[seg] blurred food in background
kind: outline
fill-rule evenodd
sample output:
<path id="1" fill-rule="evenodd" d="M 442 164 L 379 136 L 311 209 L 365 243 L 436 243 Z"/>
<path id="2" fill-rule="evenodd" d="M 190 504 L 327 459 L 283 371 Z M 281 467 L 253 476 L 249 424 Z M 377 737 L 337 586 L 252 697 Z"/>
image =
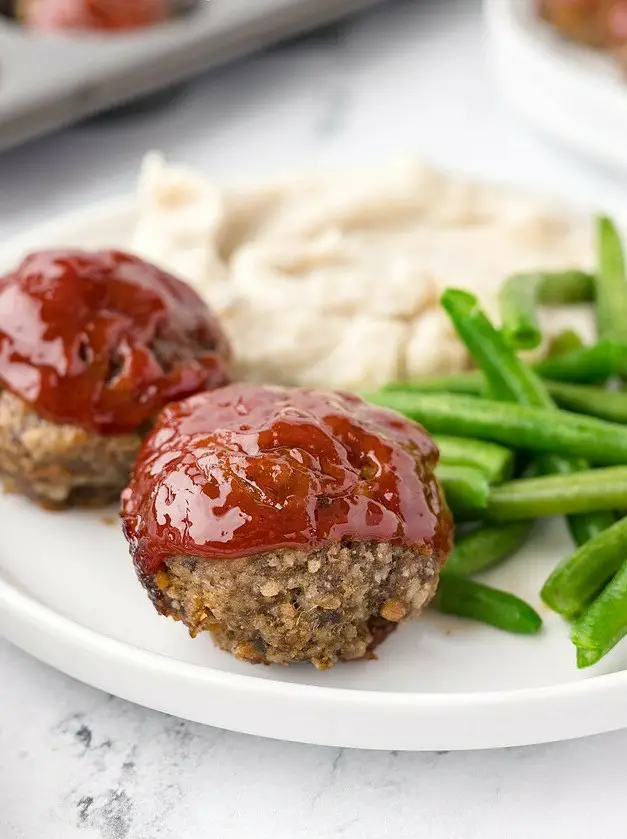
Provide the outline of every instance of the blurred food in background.
<path id="1" fill-rule="evenodd" d="M 174 16 L 179 10 L 177 0 L 0 0 L 0 11 L 6 16 L 12 17 L 30 28 L 46 30 L 93 30 L 114 32 L 135 29 L 159 23 Z"/>
<path id="2" fill-rule="evenodd" d="M 141 110 L 171 100 L 179 85 L 189 78 L 282 41 L 331 24 L 372 5 L 376 0 L 223 0 L 216 3 L 209 0 L 0 0 L 0 30 L 3 90 L 0 111 L 0 151 L 57 128 L 115 109 L 116 115 L 136 110 L 136 101 L 141 100 Z"/>
<path id="3" fill-rule="evenodd" d="M 131 251 L 188 281 L 218 315 L 234 347 L 238 376 L 255 382 L 370 391 L 397 380 L 466 370 L 471 361 L 439 303 L 440 294 L 452 284 L 479 294 L 490 315 L 498 317 L 498 294 L 503 278 L 512 273 L 589 266 L 594 258 L 589 220 L 560 211 L 533 196 L 522 195 L 502 187 L 477 184 L 434 170 L 409 157 L 378 166 L 283 175 L 258 183 L 223 186 L 184 166 L 168 165 L 160 155 L 149 155 L 143 167 L 139 185 L 137 224 L 131 239 Z M 546 341 L 574 324 L 572 306 L 562 312 L 553 307 L 544 324 Z M 577 312 L 577 333 L 592 337 L 588 312 Z"/>
<path id="4" fill-rule="evenodd" d="M 564 36 L 577 42 L 596 48 L 614 52 L 627 72 L 627 0 L 538 0 L 539 10 L 542 17 L 550 23 Z"/>

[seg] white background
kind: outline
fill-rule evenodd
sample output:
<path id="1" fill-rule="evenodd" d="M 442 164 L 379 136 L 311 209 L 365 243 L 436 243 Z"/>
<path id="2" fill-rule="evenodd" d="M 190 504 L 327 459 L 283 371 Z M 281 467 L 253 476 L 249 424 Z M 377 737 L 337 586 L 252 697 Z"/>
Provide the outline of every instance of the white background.
<path id="1" fill-rule="evenodd" d="M 627 732 L 570 743 L 488 753 L 408 754 L 354 752 L 265 741 L 184 723 L 127 704 L 68 680 L 0 641 L 0 839 L 24 839 L 305 839 L 391 837 L 395 839 L 579 839 L 590 836 L 624 836 L 623 787 Z M 0 236 L 25 229 L 62 212 L 132 189 L 141 154 L 150 147 L 162 149 L 171 159 L 196 164 L 222 180 L 286 168 L 374 160 L 412 151 L 445 167 L 518 184 L 586 204 L 614 207 L 627 205 L 627 183 L 619 176 L 572 157 L 529 131 L 500 103 L 486 60 L 477 0 L 404 0 L 314 38 L 282 48 L 194 83 L 164 110 L 81 126 L 0 156 Z"/>

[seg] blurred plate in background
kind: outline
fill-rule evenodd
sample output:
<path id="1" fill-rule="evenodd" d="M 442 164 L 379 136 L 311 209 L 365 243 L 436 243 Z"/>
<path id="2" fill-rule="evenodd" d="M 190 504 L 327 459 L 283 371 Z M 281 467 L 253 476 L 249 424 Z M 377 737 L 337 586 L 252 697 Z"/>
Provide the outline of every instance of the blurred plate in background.
<path id="1" fill-rule="evenodd" d="M 627 172 L 627 80 L 611 56 L 588 49 L 560 38 L 537 14 L 535 0 L 485 0 L 485 12 L 491 55 L 497 81 L 508 100 L 533 125 L 574 150 L 607 165 Z"/>

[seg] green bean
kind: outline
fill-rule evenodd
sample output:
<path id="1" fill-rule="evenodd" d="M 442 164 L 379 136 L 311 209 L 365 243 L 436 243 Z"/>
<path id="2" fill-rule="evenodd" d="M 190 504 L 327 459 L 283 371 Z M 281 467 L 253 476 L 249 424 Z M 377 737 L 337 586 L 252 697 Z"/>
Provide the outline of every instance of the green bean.
<path id="1" fill-rule="evenodd" d="M 572 475 L 551 475 L 545 477 L 515 480 L 491 489 L 486 516 L 489 521 L 505 522 L 560 515 L 571 515 L 602 510 L 620 509 L 627 506 L 627 466 L 589 470 Z"/>
<path id="2" fill-rule="evenodd" d="M 468 292 L 456 289 L 446 289 L 441 298 L 441 304 L 451 320 L 457 332 L 477 365 L 485 375 L 488 387 L 497 399 L 527 405 L 534 405 L 549 409 L 554 407 L 551 398 L 542 387 L 533 371 L 521 362 L 483 312 L 476 297 Z"/>
<path id="3" fill-rule="evenodd" d="M 516 275 L 511 277 L 502 285 L 499 296 L 503 335 L 508 344 L 517 349 L 534 349 L 542 344 L 542 333 L 537 312 L 538 300 L 537 300 L 540 275 Z"/>
<path id="4" fill-rule="evenodd" d="M 441 577 L 435 601 L 436 608 L 443 613 L 471 619 L 517 634 L 535 634 L 541 629 L 542 621 L 537 612 L 529 605 L 514 595 L 465 578 L 446 573 Z"/>
<path id="5" fill-rule="evenodd" d="M 557 355 L 548 357 L 534 365 L 534 370 L 543 378 L 559 381 L 587 384 L 593 384 L 625 374 L 627 370 L 627 340 L 608 337 L 600 340 L 592 346 L 587 346 Z"/>
<path id="6" fill-rule="evenodd" d="M 472 467 L 457 465 L 449 465 L 443 463 L 438 466 L 436 473 L 441 484 L 448 504 L 456 519 L 464 520 L 480 517 L 487 506 L 489 491 L 489 484 L 488 479 L 484 472 Z"/>
<path id="7" fill-rule="evenodd" d="M 551 382 L 551 388 L 557 383 L 566 383 L 588 385 L 603 382 L 613 378 L 627 374 L 627 341 L 611 339 L 603 339 L 591 346 L 587 346 L 550 356 L 530 366 L 542 378 Z M 453 392 L 471 394 L 483 392 L 486 386 L 485 381 L 478 370 L 445 376 L 427 377 L 407 382 L 394 382 L 385 386 L 386 390 L 406 389 L 410 386 L 418 388 L 423 392 Z"/>
<path id="8" fill-rule="evenodd" d="M 471 395 L 484 395 L 487 387 L 485 378 L 481 371 L 474 370 L 442 376 L 423 377 L 418 379 L 395 381 L 384 386 L 381 392 L 430 393 L 453 393 Z"/>
<path id="9" fill-rule="evenodd" d="M 532 529 L 532 522 L 516 522 L 511 524 L 493 525 L 484 525 L 456 540 L 454 548 L 448 559 L 443 573 L 451 573 L 461 576 L 470 576 L 502 562 L 517 552 L 527 539 Z"/>
<path id="10" fill-rule="evenodd" d="M 600 418 L 613 422 L 627 424 L 627 391 L 610 391 L 600 387 L 543 380 L 544 384 L 550 395 L 558 406 L 570 411 Z M 472 395 L 484 395 L 486 386 L 484 377 L 479 370 L 440 377 L 429 377 L 417 380 L 393 382 L 385 386 L 384 391 L 438 393 L 454 393 Z"/>
<path id="11" fill-rule="evenodd" d="M 390 391 L 381 391 L 367 397 L 372 403 L 395 410 L 424 425 L 430 433 L 466 437 L 492 441 L 514 449 L 535 452 L 549 452 L 583 458 L 598 465 L 627 464 L 627 428 L 618 424 L 566 412 L 491 401 L 471 396 L 452 394 L 413 393 Z"/>
<path id="12" fill-rule="evenodd" d="M 456 330 L 470 352 L 477 366 L 484 372 L 489 386 L 497 398 L 523 405 L 555 410 L 555 403 L 540 378 L 520 360 L 512 348 L 508 346 L 500 332 L 496 330 L 482 310 L 476 297 L 464 291 L 449 289 L 442 296 L 442 305 L 451 319 Z M 568 520 L 571 532 L 579 545 L 583 543 L 613 523 L 613 517 L 609 512 L 598 512 L 574 517 Z M 539 463 L 542 473 L 568 475 L 587 469 L 587 462 L 579 458 L 567 458 L 553 454 L 540 456 Z"/>
<path id="13" fill-rule="evenodd" d="M 594 274 L 577 269 L 568 269 L 562 271 L 546 272 L 540 273 L 540 281 L 538 291 L 538 301 L 541 305 L 550 306 L 592 302 L 595 297 L 596 290 Z"/>
<path id="14" fill-rule="evenodd" d="M 568 329 L 561 332 L 551 340 L 548 352 L 549 357 L 558 356 L 567 352 L 580 349 L 585 345 L 580 335 L 572 329 Z"/>
<path id="15" fill-rule="evenodd" d="M 499 296 L 503 335 L 506 342 L 515 349 L 533 349 L 541 345 L 542 337 L 537 311 L 540 304 L 560 304 L 592 301 L 594 294 L 594 280 L 592 276 L 584 272 L 574 270 L 554 273 L 519 274 L 509 277 L 502 285 Z"/>
<path id="16" fill-rule="evenodd" d="M 586 608 L 618 570 L 627 557 L 627 518 L 623 518 L 599 535 L 582 546 L 571 556 L 563 560 L 552 573 L 544 584 L 541 593 L 542 599 L 555 611 L 570 619 L 574 618 Z"/>
<path id="17" fill-rule="evenodd" d="M 559 382 L 546 381 L 545 384 L 552 397 L 561 408 L 577 413 L 593 416 L 613 422 L 627 424 L 627 392 L 606 390 L 602 388 L 589 385 L 578 385 Z"/>
<path id="18" fill-rule="evenodd" d="M 599 660 L 596 655 L 596 654 L 578 647 L 576 649 L 576 661 L 578 670 L 594 665 Z"/>
<path id="19" fill-rule="evenodd" d="M 579 546 L 584 544 L 593 539 L 612 525 L 615 520 L 614 514 L 607 510 L 600 510 L 593 512 L 587 512 L 568 516 L 568 527 L 575 544 Z M 588 470 L 589 466 L 585 460 L 578 458 L 566 458 L 552 454 L 545 454 L 537 460 L 538 468 L 538 475 L 558 475 L 565 476 L 577 474 Z"/>
<path id="20" fill-rule="evenodd" d="M 598 217 L 597 224 L 598 271 L 596 281 L 596 302 L 597 322 L 600 335 L 627 341 L 627 277 L 625 267 L 625 260 L 622 242 L 617 229 L 610 219 L 603 217 Z"/>
<path id="21" fill-rule="evenodd" d="M 434 439 L 440 452 L 440 464 L 468 466 L 484 472 L 490 483 L 499 483 L 511 477 L 513 472 L 514 460 L 512 451 L 497 444 L 487 442 L 447 436 L 439 436 Z"/>
<path id="22" fill-rule="evenodd" d="M 595 538 L 612 526 L 616 519 L 614 512 L 607 510 L 598 510 L 600 511 L 568 517 L 569 530 L 576 546 L 582 546 L 591 540 Z"/>
<path id="23" fill-rule="evenodd" d="M 578 649 L 577 661 L 578 667 L 587 667 L 597 662 L 627 635 L 627 561 L 625 561 L 616 575 L 608 584 L 598 597 L 574 623 L 571 630 L 571 639 Z"/>

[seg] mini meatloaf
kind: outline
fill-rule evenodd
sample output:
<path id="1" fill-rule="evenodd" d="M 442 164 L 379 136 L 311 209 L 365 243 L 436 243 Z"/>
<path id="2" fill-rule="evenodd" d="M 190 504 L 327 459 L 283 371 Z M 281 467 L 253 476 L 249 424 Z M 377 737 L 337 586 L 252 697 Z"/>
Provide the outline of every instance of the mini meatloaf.
<path id="1" fill-rule="evenodd" d="M 27 27 L 46 30 L 73 30 L 113 32 L 133 30 L 162 22 L 171 16 L 172 0 L 14 0 L 16 15 Z"/>
<path id="2" fill-rule="evenodd" d="M 193 636 L 207 629 L 221 648 L 248 662 L 286 664 L 308 660 L 322 670 L 341 660 L 361 659 L 400 622 L 417 616 L 435 594 L 440 570 L 451 547 L 452 521 L 434 473 L 439 451 L 422 427 L 390 411 L 373 407 L 352 394 L 241 384 L 194 396 L 165 408 L 143 445 L 130 484 L 121 497 L 123 526 L 139 578 L 159 612 L 184 622 Z"/>
<path id="3" fill-rule="evenodd" d="M 44 506 L 55 508 L 78 502 L 105 503 L 118 497 L 127 481 L 142 440 L 155 417 L 167 403 L 227 383 L 228 346 L 218 322 L 195 292 L 181 281 L 131 255 L 117 251 L 47 251 L 29 255 L 14 272 L 0 279 L 0 473 L 8 489 L 23 493 Z"/>

